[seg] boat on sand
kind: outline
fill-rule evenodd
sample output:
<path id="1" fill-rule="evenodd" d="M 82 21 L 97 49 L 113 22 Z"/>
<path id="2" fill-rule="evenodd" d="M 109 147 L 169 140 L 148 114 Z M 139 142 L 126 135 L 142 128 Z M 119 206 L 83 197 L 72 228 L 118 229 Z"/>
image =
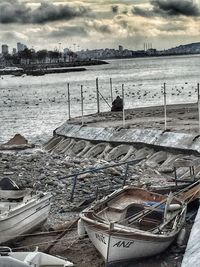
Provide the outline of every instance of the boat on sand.
<path id="1" fill-rule="evenodd" d="M 64 267 L 73 266 L 73 263 L 70 262 L 65 259 L 62 259 L 58 257 L 52 256 L 48 254 L 37 251 L 37 249 L 33 252 L 12 252 L 11 248 L 5 247 L 0 247 L 0 266 L 9 267 L 28 267 L 32 266 L 37 267 Z"/>
<path id="2" fill-rule="evenodd" d="M 31 232 L 35 229 L 42 225 L 46 220 L 49 214 L 50 208 L 50 204 L 51 194 L 42 192 L 34 193 L 29 189 L 25 189 L 21 190 L 13 181 L 8 178 L 3 178 L 0 182 L 0 244 L 9 242 L 21 236 L 26 233 Z"/>
<path id="3" fill-rule="evenodd" d="M 80 235 L 83 235 L 85 231 L 96 248 L 103 257 L 106 263 L 110 263 L 122 261 L 126 261 L 155 255 L 164 251 L 175 239 L 184 225 L 187 205 L 182 201 L 171 194 L 166 196 L 143 189 L 130 186 L 116 191 L 110 195 L 96 203 L 92 206 L 84 210 L 80 215 L 80 219 L 78 225 L 78 231 Z"/>

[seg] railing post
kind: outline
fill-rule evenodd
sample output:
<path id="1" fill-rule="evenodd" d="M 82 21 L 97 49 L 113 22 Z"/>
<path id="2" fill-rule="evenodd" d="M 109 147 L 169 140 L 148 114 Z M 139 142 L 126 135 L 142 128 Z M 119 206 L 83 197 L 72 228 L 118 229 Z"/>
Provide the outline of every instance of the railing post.
<path id="1" fill-rule="evenodd" d="M 124 84 L 122 84 L 122 93 L 123 107 L 123 127 L 125 127 L 125 107 L 124 94 Z"/>
<path id="2" fill-rule="evenodd" d="M 112 85 L 112 78 L 110 78 L 110 86 L 111 98 L 111 102 L 113 102 L 113 98 Z"/>
<path id="3" fill-rule="evenodd" d="M 96 190 L 96 197 L 95 195 L 96 201 L 98 199 L 99 191 L 99 187 L 97 185 Z"/>
<path id="4" fill-rule="evenodd" d="M 68 98 L 68 115 L 70 121 L 71 118 L 70 105 L 70 94 L 69 83 L 67 84 Z"/>
<path id="5" fill-rule="evenodd" d="M 82 124 L 83 127 L 84 123 L 84 117 L 82 116 L 84 116 L 83 112 L 84 114 L 83 107 L 83 100 L 84 102 L 83 97 L 83 85 L 81 85 L 81 110 Z"/>
<path id="6" fill-rule="evenodd" d="M 178 181 L 177 172 L 177 168 L 175 166 L 174 169 L 175 182 L 176 190 L 178 187 L 178 182 L 177 179 Z"/>
<path id="7" fill-rule="evenodd" d="M 124 176 L 123 183 L 123 188 L 126 184 L 126 183 L 128 172 L 129 165 L 127 162 L 126 169 Z"/>
<path id="8" fill-rule="evenodd" d="M 75 175 L 73 181 L 73 185 L 70 198 L 70 202 L 73 202 L 75 189 L 76 187 L 78 175 Z"/>
<path id="9" fill-rule="evenodd" d="M 199 85 L 199 83 L 197 83 L 197 87 L 198 99 L 198 103 L 197 101 L 198 107 L 198 112 L 199 126 L 199 135 L 200 133 L 200 93 L 199 88 L 200 90 Z"/>
<path id="10" fill-rule="evenodd" d="M 166 99 L 166 83 L 164 83 L 163 91 L 164 90 L 163 92 L 164 96 L 164 120 L 165 124 L 164 122 L 165 128 L 166 131 L 167 127 L 167 114 Z"/>
<path id="11" fill-rule="evenodd" d="M 99 96 L 99 91 L 98 78 L 96 78 L 96 88 L 97 102 L 97 113 L 100 113 L 100 109 Z"/>

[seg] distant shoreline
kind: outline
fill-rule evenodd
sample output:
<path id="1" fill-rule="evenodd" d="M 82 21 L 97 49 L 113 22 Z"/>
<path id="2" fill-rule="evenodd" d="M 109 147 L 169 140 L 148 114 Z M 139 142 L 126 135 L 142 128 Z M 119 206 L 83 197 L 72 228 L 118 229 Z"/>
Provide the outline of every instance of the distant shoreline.
<path id="1" fill-rule="evenodd" d="M 102 65 L 105 64 L 109 64 L 108 62 L 101 60 L 89 60 L 91 61 L 86 61 L 68 62 L 48 63 L 27 64 L 23 64 L 17 65 L 15 66 L 24 70 L 14 70 L 10 69 L 3 70 L 5 69 L 0 70 L 0 75 L 11 75 L 20 76 L 24 74 L 37 76 L 52 73 L 75 72 L 73 71 L 83 71 L 88 70 L 82 66 Z"/>

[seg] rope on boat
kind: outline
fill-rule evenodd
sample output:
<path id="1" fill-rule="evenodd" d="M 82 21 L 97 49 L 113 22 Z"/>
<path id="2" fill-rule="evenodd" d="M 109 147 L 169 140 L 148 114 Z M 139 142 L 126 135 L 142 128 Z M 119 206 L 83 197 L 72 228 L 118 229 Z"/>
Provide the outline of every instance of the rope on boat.
<path id="1" fill-rule="evenodd" d="M 14 247 L 12 248 L 13 252 L 14 250 L 17 251 L 21 249 L 29 249 L 30 247 L 34 247 L 50 244 L 55 243 L 55 240 L 51 240 L 47 241 L 36 243 L 29 245 Z M 84 241 L 85 243 L 85 239 L 79 239 L 79 237 L 75 238 L 76 239 L 67 237 L 65 238 L 60 239 L 57 243 L 62 243 L 64 241 L 73 241 L 69 246 L 65 246 L 65 249 L 69 249 L 74 243 L 75 245 L 75 242 L 80 241 L 78 242 L 82 242 Z"/>

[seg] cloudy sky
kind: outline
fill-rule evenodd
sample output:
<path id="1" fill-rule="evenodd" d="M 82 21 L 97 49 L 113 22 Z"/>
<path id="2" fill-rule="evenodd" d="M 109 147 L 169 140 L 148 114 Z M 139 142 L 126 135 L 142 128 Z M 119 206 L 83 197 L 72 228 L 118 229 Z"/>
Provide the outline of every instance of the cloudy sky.
<path id="1" fill-rule="evenodd" d="M 139 49 L 143 49 L 144 42 L 152 43 L 154 48 L 161 49 L 167 48 L 178 45 L 194 42 L 200 42 L 200 0 L 114 0 L 10 0 L 0 0 L 0 44 L 7 43 L 10 47 L 16 47 L 16 42 L 21 42 L 27 44 L 29 48 L 34 47 L 36 50 L 45 48 L 49 49 L 70 47 L 75 50 L 79 49 L 106 48 L 117 48 L 119 44 L 127 48 L 135 50 Z"/>

